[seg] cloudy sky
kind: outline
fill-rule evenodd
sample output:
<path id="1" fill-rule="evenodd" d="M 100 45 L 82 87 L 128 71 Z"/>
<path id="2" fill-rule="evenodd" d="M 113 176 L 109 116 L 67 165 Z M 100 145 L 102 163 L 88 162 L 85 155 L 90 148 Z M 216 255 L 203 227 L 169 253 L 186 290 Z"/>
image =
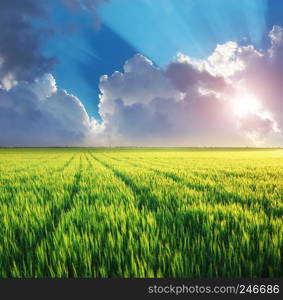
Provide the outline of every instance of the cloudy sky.
<path id="1" fill-rule="evenodd" d="M 0 0 L 0 146 L 201 146 L 283 146 L 283 10 L 283 1 L 279 0 L 96 0 Z"/>

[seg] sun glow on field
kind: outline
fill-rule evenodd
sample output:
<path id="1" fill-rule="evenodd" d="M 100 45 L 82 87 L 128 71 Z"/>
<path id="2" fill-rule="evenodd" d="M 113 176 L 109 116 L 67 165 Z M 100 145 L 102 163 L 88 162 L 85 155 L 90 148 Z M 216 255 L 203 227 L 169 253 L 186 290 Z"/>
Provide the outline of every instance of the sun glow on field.
<path id="1" fill-rule="evenodd" d="M 244 117 L 250 114 L 256 114 L 261 108 L 261 106 L 257 99 L 254 96 L 250 95 L 244 95 L 242 96 L 241 96 L 234 98 L 233 103 L 233 109 L 236 116 L 240 117 Z"/>

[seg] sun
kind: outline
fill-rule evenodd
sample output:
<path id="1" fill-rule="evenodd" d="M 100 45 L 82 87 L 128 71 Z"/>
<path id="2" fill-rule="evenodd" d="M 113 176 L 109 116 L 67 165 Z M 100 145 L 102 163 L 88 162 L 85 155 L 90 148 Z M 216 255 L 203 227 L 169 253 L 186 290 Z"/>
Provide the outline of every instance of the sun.
<path id="1" fill-rule="evenodd" d="M 240 117 L 244 117 L 251 114 L 255 114 L 260 110 L 261 106 L 257 99 L 254 96 L 250 95 L 241 95 L 243 96 L 238 96 L 233 99 L 233 110 L 236 116 Z"/>

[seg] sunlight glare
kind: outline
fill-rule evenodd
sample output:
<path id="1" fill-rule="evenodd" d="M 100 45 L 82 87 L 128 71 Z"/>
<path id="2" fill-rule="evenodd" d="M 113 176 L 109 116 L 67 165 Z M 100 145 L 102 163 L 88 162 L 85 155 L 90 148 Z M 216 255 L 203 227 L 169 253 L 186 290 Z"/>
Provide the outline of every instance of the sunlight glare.
<path id="1" fill-rule="evenodd" d="M 233 109 L 236 116 L 240 117 L 244 117 L 250 114 L 256 114 L 261 108 L 261 106 L 257 99 L 254 96 L 250 95 L 242 95 L 244 96 L 236 97 L 233 101 Z"/>

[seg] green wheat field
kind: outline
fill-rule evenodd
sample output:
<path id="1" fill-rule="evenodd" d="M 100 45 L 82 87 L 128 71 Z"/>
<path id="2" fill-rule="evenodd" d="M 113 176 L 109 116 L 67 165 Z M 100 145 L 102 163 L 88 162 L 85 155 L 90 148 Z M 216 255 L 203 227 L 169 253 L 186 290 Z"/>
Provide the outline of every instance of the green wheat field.
<path id="1" fill-rule="evenodd" d="M 47 149 L 0 149 L 0 277 L 192 277 L 282 277 L 283 204 L 283 150 L 279 149 L 128 149 L 51 148 Z"/>

